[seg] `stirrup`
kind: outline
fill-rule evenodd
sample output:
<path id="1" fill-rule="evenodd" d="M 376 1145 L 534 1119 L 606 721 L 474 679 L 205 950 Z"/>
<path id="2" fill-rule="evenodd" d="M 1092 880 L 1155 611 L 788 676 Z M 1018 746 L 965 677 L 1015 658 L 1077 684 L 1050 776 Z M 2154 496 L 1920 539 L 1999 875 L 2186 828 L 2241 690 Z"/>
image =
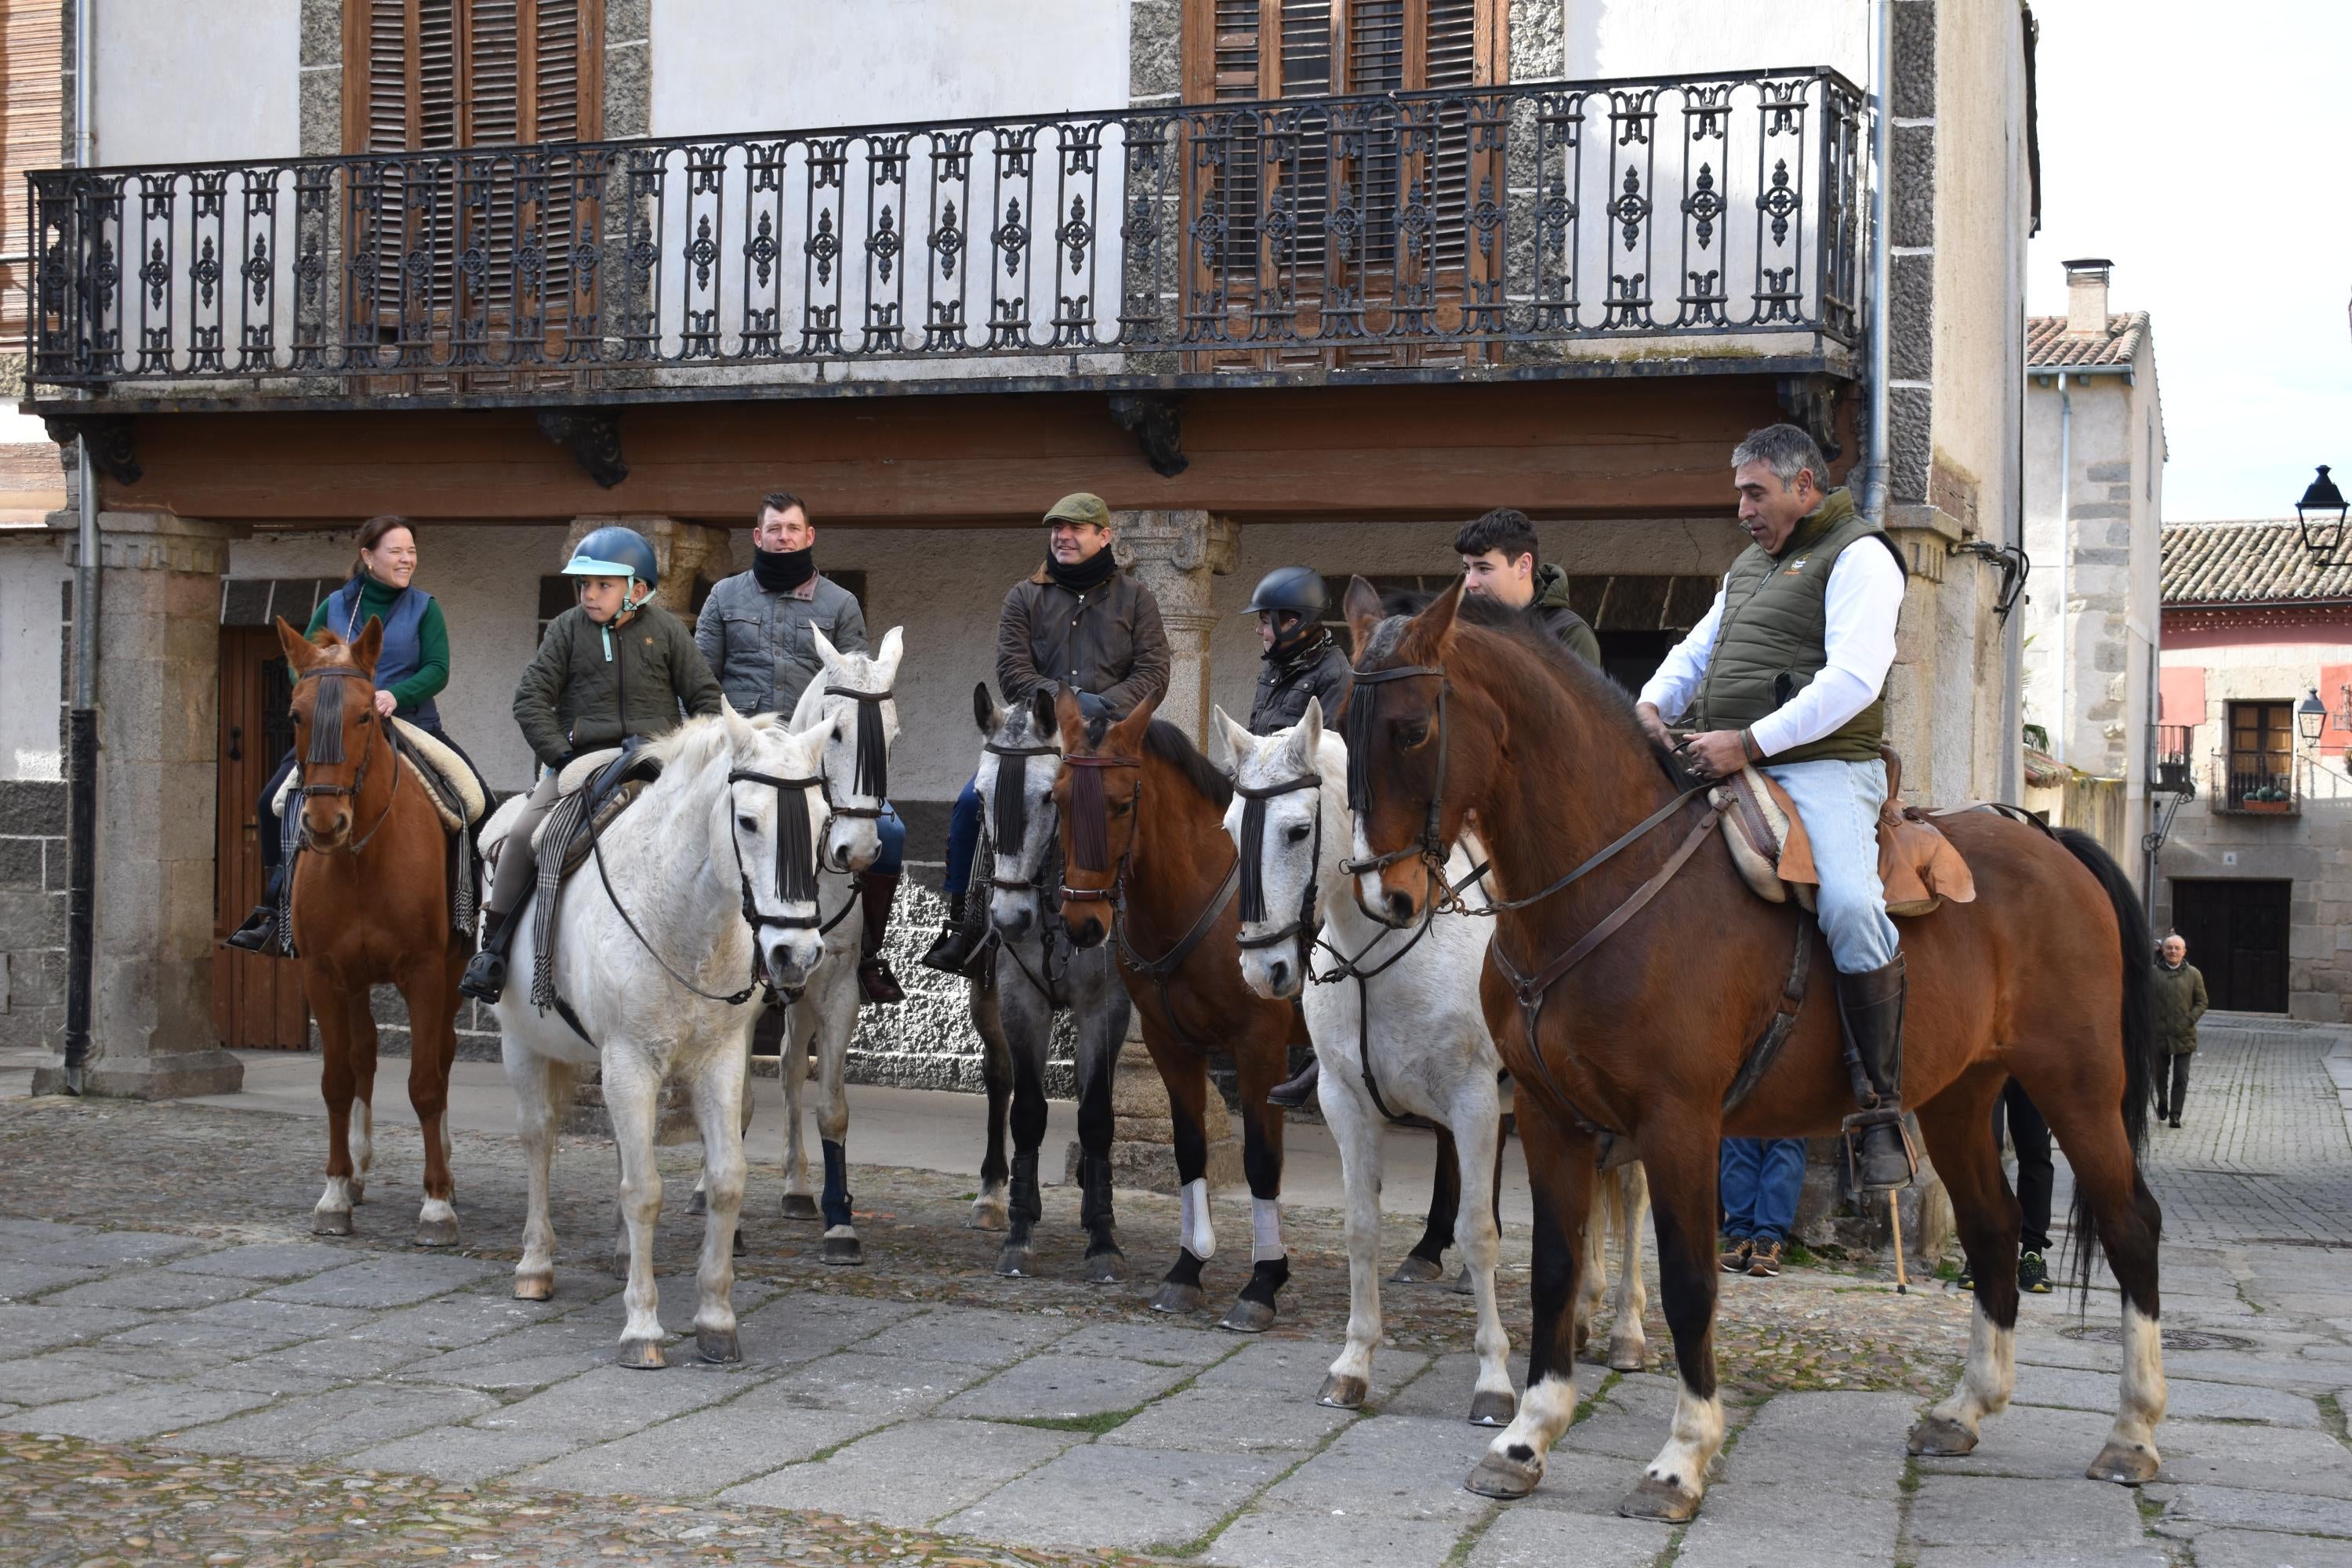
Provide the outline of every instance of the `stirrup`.
<path id="1" fill-rule="evenodd" d="M 261 954 L 274 954 L 280 951 L 275 907 L 265 905 L 256 909 L 240 926 L 224 939 L 225 944 L 236 950 Z"/>
<path id="2" fill-rule="evenodd" d="M 985 933 L 964 924 L 953 924 L 945 928 L 919 960 L 923 965 L 946 973 L 961 976 L 968 973 L 985 940 Z"/>
<path id="3" fill-rule="evenodd" d="M 486 948 L 476 952 L 469 961 L 458 985 L 459 994 L 481 1002 L 494 1004 L 501 999 L 506 982 L 506 960 L 498 952 Z"/>
<path id="4" fill-rule="evenodd" d="M 1898 1108 L 1884 1108 L 1853 1113 L 1844 1118 L 1841 1127 L 1855 1190 L 1864 1194 L 1890 1193 L 1907 1187 L 1916 1180 L 1918 1160 L 1903 1111 Z M 1904 1160 L 1904 1173 L 1899 1181 L 1892 1178 L 1891 1173 L 1869 1173 L 1865 1165 L 1872 1150 L 1873 1131 L 1890 1127 Z"/>

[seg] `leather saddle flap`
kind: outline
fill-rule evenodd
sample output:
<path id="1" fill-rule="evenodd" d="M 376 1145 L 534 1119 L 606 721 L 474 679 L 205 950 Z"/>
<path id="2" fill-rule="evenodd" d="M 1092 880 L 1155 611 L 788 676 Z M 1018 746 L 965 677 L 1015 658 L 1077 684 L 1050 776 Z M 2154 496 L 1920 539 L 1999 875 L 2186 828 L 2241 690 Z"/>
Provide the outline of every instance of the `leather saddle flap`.
<path id="1" fill-rule="evenodd" d="M 1908 812 L 1883 814 L 1878 831 L 1879 870 L 1889 915 L 1903 917 L 1928 914 L 1943 901 L 1972 902 L 1976 895 L 1971 870 L 1955 845 L 1925 816 Z"/>
<path id="2" fill-rule="evenodd" d="M 1780 784 L 1751 766 L 1710 790 L 1709 802 L 1722 811 L 1721 830 L 1735 864 L 1752 892 L 1772 903 L 1788 902 L 1792 895 L 1807 909 L 1812 906 L 1811 888 L 1819 881 L 1804 826 Z"/>

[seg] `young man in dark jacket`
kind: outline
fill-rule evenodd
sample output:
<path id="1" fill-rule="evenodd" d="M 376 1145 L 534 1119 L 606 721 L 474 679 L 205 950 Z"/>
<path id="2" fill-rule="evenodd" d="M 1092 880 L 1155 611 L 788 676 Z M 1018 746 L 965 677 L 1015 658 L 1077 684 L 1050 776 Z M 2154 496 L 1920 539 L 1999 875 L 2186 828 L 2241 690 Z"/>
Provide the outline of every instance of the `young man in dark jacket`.
<path id="1" fill-rule="evenodd" d="M 1538 540 L 1533 526 L 1523 511 L 1499 507 L 1465 525 L 1457 532 L 1454 546 L 1462 558 L 1466 590 L 1522 611 L 1588 663 L 1599 668 L 1601 655 L 1594 631 L 1570 606 L 1568 575 L 1557 565 L 1538 563 Z"/>
<path id="2" fill-rule="evenodd" d="M 698 717 L 720 711 L 721 690 L 686 626 L 649 599 L 659 580 L 656 558 L 651 544 L 632 529 L 612 526 L 593 531 L 580 542 L 563 573 L 580 579 L 580 604 L 552 620 L 517 687 L 513 712 L 542 771 L 525 805 L 508 831 L 485 905 L 484 945 L 471 959 L 459 985 L 462 994 L 488 1003 L 499 1000 L 520 903 L 536 879 L 531 837 L 554 805 L 562 767 L 575 755 L 664 734 L 679 724 L 681 710 Z"/>
<path id="3" fill-rule="evenodd" d="M 1000 614 L 996 674 L 999 691 L 1007 704 L 1022 703 L 1043 686 L 1058 685 L 1072 690 L 1087 716 L 1122 719 L 1146 700 L 1165 695 L 1171 669 L 1170 647 L 1155 598 L 1140 580 L 1118 570 L 1114 555 L 1111 514 L 1100 497 L 1082 492 L 1065 497 L 1047 512 L 1048 553 L 1038 569 L 1006 594 Z M 921 961 L 929 967 L 959 973 L 971 962 L 985 936 L 985 923 L 966 900 L 982 828 L 982 809 L 974 784 L 966 782 L 952 809 L 943 886 L 949 907 L 941 932 Z"/>

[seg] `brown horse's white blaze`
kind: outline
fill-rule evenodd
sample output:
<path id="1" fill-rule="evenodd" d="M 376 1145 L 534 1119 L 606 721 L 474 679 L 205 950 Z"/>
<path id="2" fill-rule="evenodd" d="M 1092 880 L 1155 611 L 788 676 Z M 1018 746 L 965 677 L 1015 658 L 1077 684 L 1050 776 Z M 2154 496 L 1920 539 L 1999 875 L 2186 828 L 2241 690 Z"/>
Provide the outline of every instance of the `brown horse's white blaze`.
<path id="1" fill-rule="evenodd" d="M 446 1115 L 464 944 L 451 923 L 446 831 L 417 780 L 402 788 L 403 763 L 375 705 L 373 674 L 381 647 L 382 626 L 372 618 L 358 640 L 347 644 L 329 630 L 313 645 L 281 617 L 276 622 L 280 643 L 296 677 L 291 709 L 302 789 L 299 803 L 305 847 L 293 870 L 290 924 L 307 999 L 321 1037 L 321 1091 L 329 1111 L 329 1158 L 324 1189 L 313 1213 L 314 1233 L 349 1236 L 373 1162 L 373 1094 L 378 1042 L 369 995 L 374 984 L 394 984 L 403 994 L 411 1025 L 409 1096 L 421 1125 L 425 1155 L 424 1193 L 415 1238 L 419 1245 L 449 1246 L 459 1240 Z"/>
<path id="2" fill-rule="evenodd" d="M 1623 1512 L 1675 1521 L 1695 1512 L 1724 1432 L 1712 1349 L 1717 1145 L 1722 1136 L 1828 1135 L 1838 1130 L 1850 1103 L 1833 997 L 1825 984 L 1811 989 L 1780 1058 L 1744 1100 L 1723 1107 L 1751 1042 L 1771 1015 L 1798 940 L 1813 944 L 1811 972 L 1830 973 L 1819 932 L 1796 911 L 1748 896 L 1706 815 L 1676 784 L 1620 692 L 1556 648 L 1510 631 L 1458 621 L 1459 589 L 1410 621 L 1387 619 L 1360 579 L 1347 598 L 1360 652 L 1358 697 L 1378 691 L 1376 710 L 1354 716 L 1350 748 L 1367 765 L 1360 853 L 1386 862 L 1359 885 L 1367 901 L 1417 917 L 1430 889 L 1416 847 L 1448 840 L 1472 814 L 1486 841 L 1505 905 L 1482 982 L 1482 1002 L 1517 1086 L 1517 1109 L 1537 1205 L 1528 1397 L 1467 1483 L 1475 1490 L 1522 1496 L 1540 1479 L 1545 1456 L 1575 1408 L 1570 1382 L 1572 1315 L 1589 1213 L 1594 1130 L 1605 1128 L 1634 1140 L 1657 1216 L 1662 1296 L 1683 1387 L 1668 1441 L 1622 1504 Z M 2162 1217 L 2137 1167 L 2145 1126 L 2152 1032 L 2147 942 L 2137 894 L 2115 863 L 2087 837 L 2042 830 L 1986 812 L 1946 817 L 1944 828 L 1972 865 L 1979 897 L 1905 925 L 1911 983 L 1904 1100 L 1916 1109 L 1976 1276 L 1979 1320 L 1962 1387 L 1919 1422 L 1913 1452 L 1964 1452 L 1977 1441 L 1976 1424 L 2007 1401 L 2017 1314 L 2018 1215 L 1991 1141 L 1990 1100 L 2013 1076 L 2050 1120 L 2076 1176 L 2077 1243 L 2102 1249 L 2122 1289 L 2124 1371 L 2110 1438 L 2087 1472 L 2116 1482 L 2149 1479 L 2159 1464 L 2153 1433 L 2163 1405 L 2157 1244 Z"/>

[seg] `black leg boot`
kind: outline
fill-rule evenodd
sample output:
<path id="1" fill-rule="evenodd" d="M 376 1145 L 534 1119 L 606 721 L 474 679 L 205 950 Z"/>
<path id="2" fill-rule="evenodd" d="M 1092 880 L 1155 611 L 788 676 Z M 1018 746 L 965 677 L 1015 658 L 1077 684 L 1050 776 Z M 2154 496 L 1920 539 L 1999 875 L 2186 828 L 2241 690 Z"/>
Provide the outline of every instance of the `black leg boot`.
<path id="1" fill-rule="evenodd" d="M 949 896 L 947 915 L 939 936 L 919 961 L 923 965 L 947 973 L 960 975 L 967 971 L 984 940 L 984 902 L 969 894 Z"/>
<path id="2" fill-rule="evenodd" d="M 278 916 L 286 881 L 292 862 L 290 855 L 271 868 L 263 895 L 245 921 L 224 940 L 228 946 L 251 952 L 277 955 L 283 953 L 278 927 Z"/>
<path id="3" fill-rule="evenodd" d="M 1891 1192 L 1910 1185 L 1916 1169 L 1903 1129 L 1900 1096 L 1903 1022 L 1906 989 L 1904 960 L 1899 956 L 1880 970 L 1837 976 L 1839 1005 L 1845 1038 L 1846 1058 L 1861 1112 L 1847 1119 L 1847 1129 L 1858 1134 L 1854 1184 L 1864 1193 Z"/>
<path id="4" fill-rule="evenodd" d="M 1298 1109 L 1316 1100 L 1319 1077 L 1319 1058 L 1310 1055 L 1305 1068 L 1295 1077 L 1275 1087 L 1266 1094 L 1269 1104 L 1286 1109 Z"/>
<path id="5" fill-rule="evenodd" d="M 863 919 L 860 963 L 856 972 L 865 1001 L 879 1005 L 893 1005 L 905 1001 L 903 990 L 889 968 L 884 946 L 888 920 L 900 874 L 868 871 L 859 880 Z"/>
<path id="6" fill-rule="evenodd" d="M 507 958 L 512 944 L 514 934 L 523 917 L 523 910 L 506 915 L 486 910 L 486 928 L 483 946 L 470 960 L 458 985 L 461 994 L 487 1003 L 495 1003 L 501 998 L 506 982 Z"/>

